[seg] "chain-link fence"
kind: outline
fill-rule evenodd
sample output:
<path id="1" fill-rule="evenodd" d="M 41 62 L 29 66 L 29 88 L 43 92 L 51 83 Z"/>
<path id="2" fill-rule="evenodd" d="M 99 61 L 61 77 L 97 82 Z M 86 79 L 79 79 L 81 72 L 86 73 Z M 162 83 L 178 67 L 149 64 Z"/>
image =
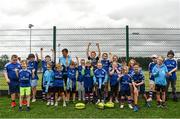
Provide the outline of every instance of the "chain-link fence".
<path id="1" fill-rule="evenodd" d="M 98 50 L 96 46 L 96 42 L 100 44 L 101 53 L 105 52 L 110 53 L 117 55 L 121 58 L 121 57 L 125 57 L 129 53 L 130 57 L 149 57 L 153 54 L 162 55 L 165 57 L 168 50 L 174 50 L 176 58 L 179 59 L 180 57 L 180 29 L 176 28 L 129 28 L 129 33 L 127 34 L 127 30 L 126 28 L 82 28 L 60 29 L 56 29 L 56 39 L 53 38 L 54 29 L 31 29 L 0 29 L 0 55 L 8 55 L 9 57 L 13 54 L 17 54 L 19 56 L 23 59 L 26 59 L 32 48 L 32 53 L 40 54 L 40 48 L 44 48 L 44 55 L 51 55 L 51 50 L 53 47 L 53 42 L 56 42 L 56 60 L 58 63 L 58 57 L 61 56 L 61 50 L 66 47 L 70 51 L 69 53 L 74 60 L 77 55 L 80 58 L 86 58 L 86 52 L 89 41 L 93 45 L 90 47 L 90 51 L 93 50 L 97 52 Z M 8 89 L 1 72 L 0 81 L 0 89 Z M 125 52 L 127 51 L 126 47 L 127 39 L 127 35 L 129 35 L 129 52 Z M 177 85 L 178 91 L 180 91 L 180 81 L 178 80 Z M 146 80 L 148 83 L 148 73 L 149 72 L 145 71 Z M 178 70 L 178 79 L 179 79 L 180 74 Z M 147 66 L 143 69 L 147 70 Z M 141 63 L 142 59 L 138 62 Z M 1 56 L 1 62 L 3 58 Z"/>

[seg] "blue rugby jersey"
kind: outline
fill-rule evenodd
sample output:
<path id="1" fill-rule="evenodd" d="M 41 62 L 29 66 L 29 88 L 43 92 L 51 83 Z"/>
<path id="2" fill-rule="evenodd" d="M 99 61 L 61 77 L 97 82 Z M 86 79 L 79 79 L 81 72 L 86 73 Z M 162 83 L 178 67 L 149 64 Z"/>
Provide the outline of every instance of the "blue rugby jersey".
<path id="1" fill-rule="evenodd" d="M 82 74 L 84 78 L 84 88 L 92 88 L 93 86 L 93 75 L 94 77 L 93 69 L 89 67 L 84 67 L 86 68 L 82 70 Z"/>
<path id="2" fill-rule="evenodd" d="M 145 80 L 145 79 L 144 75 L 142 71 L 137 72 L 139 73 L 132 72 L 130 76 L 131 76 L 132 80 L 132 82 L 139 83 L 140 83 Z"/>
<path id="3" fill-rule="evenodd" d="M 54 85 L 52 86 L 57 87 L 64 87 L 63 73 L 64 72 L 60 71 L 55 70 L 54 73 Z"/>
<path id="4" fill-rule="evenodd" d="M 148 67 L 149 72 L 150 76 L 150 78 L 149 76 L 150 80 L 154 80 L 153 81 L 155 80 L 153 75 L 152 72 L 153 69 L 156 64 L 155 62 L 151 62 Z"/>
<path id="5" fill-rule="evenodd" d="M 164 63 L 166 66 L 168 70 L 169 73 L 172 69 L 177 68 L 177 61 L 174 59 L 166 59 L 164 62 Z M 170 75 L 169 78 L 175 80 L 177 79 L 176 72 L 173 72 L 171 77 Z"/>
<path id="6" fill-rule="evenodd" d="M 20 87 L 31 87 L 31 83 L 32 73 L 30 70 L 26 69 L 23 69 L 19 70 L 18 76 L 19 74 Z"/>
<path id="7" fill-rule="evenodd" d="M 102 59 L 101 62 L 103 66 L 103 70 L 104 69 L 107 71 L 105 72 L 109 72 L 110 62 L 111 61 L 107 60 Z"/>
<path id="8" fill-rule="evenodd" d="M 128 74 L 124 74 L 120 79 L 120 83 L 119 81 L 120 85 L 120 89 L 123 90 L 130 90 L 130 85 L 128 84 L 132 83 L 132 80 L 130 75 Z"/>
<path id="9" fill-rule="evenodd" d="M 83 82 L 84 80 L 84 78 L 82 74 L 83 66 L 79 65 L 81 66 L 78 66 L 78 79 L 77 79 L 79 82 Z"/>
<path id="10" fill-rule="evenodd" d="M 72 68 L 68 67 L 67 74 L 68 74 L 68 78 L 71 80 L 76 81 L 76 74 L 77 68 Z"/>
<path id="11" fill-rule="evenodd" d="M 34 68 L 35 70 L 35 75 L 33 79 L 38 80 L 37 69 L 38 71 L 38 62 L 36 61 L 29 61 L 28 64 L 28 69 L 31 70 L 31 73 Z"/>
<path id="12" fill-rule="evenodd" d="M 111 75 L 110 76 L 110 86 L 115 86 L 118 82 L 119 77 L 117 72 L 116 71 Z M 112 71 L 111 69 L 110 73 Z"/>
<path id="13" fill-rule="evenodd" d="M 21 70 L 19 69 L 21 69 L 21 65 L 18 63 L 13 64 L 13 63 L 10 62 L 8 63 L 4 66 L 4 72 L 6 72 L 10 81 L 10 84 L 14 85 L 12 84 L 17 84 L 19 81 L 19 79 L 16 75 L 15 69 Z"/>

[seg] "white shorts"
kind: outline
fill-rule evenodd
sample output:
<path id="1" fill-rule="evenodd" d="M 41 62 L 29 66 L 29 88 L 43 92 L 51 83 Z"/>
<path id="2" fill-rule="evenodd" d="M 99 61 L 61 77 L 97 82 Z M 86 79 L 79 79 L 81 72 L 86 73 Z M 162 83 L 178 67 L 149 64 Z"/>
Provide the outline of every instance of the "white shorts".
<path id="1" fill-rule="evenodd" d="M 155 85 L 155 82 L 152 80 L 150 80 L 149 83 L 151 85 Z"/>
<path id="2" fill-rule="evenodd" d="M 37 80 L 31 80 L 31 87 L 36 87 L 38 83 L 37 84 Z"/>

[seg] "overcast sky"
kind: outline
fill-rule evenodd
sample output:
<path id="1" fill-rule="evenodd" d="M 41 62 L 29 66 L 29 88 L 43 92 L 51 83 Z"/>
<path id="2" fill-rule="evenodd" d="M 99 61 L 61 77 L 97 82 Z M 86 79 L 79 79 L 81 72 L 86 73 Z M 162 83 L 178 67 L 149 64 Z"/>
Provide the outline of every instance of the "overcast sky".
<path id="1" fill-rule="evenodd" d="M 59 28 L 82 27 L 82 28 L 86 27 L 123 27 L 128 24 L 132 27 L 180 27 L 180 0 L 0 0 L 0 29 L 9 28 L 26 28 L 29 23 L 35 24 L 35 28 L 52 28 L 53 25 L 55 25 Z"/>

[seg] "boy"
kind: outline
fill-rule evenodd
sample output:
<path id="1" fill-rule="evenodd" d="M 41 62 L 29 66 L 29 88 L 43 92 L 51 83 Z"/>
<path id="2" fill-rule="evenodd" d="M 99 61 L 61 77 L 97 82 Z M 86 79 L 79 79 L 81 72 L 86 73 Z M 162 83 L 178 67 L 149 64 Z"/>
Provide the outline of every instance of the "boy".
<path id="1" fill-rule="evenodd" d="M 91 66 L 91 62 L 90 61 L 86 61 L 86 65 L 84 69 L 83 67 L 82 74 L 84 78 L 84 82 L 85 96 L 85 102 L 88 103 L 92 102 L 93 100 L 93 75 L 94 77 L 93 67 Z"/>
<path id="2" fill-rule="evenodd" d="M 97 87 L 97 90 L 98 100 L 96 104 L 100 103 L 100 102 L 104 103 L 104 91 L 105 85 L 107 82 L 107 73 L 102 67 L 102 63 L 100 62 L 97 63 L 97 68 L 94 72 L 94 77 L 93 78 L 94 82 Z"/>
<path id="3" fill-rule="evenodd" d="M 55 95 L 55 106 L 58 106 L 58 100 L 59 94 L 62 96 L 63 100 L 63 107 L 66 107 L 65 97 L 64 90 L 64 85 L 63 74 L 62 70 L 63 71 L 61 64 L 56 64 L 55 70 L 54 73 L 54 86 L 53 84 Z"/>
<path id="4" fill-rule="evenodd" d="M 134 97 L 134 110 L 136 113 L 139 109 L 137 103 L 138 105 L 138 100 L 139 92 L 141 95 L 142 93 L 145 100 L 145 102 L 147 101 L 147 97 L 145 91 L 145 84 L 144 80 L 145 80 L 144 76 L 141 70 L 140 69 L 139 64 L 135 63 L 133 69 L 134 67 L 134 70 L 131 74 L 132 81 L 134 94 L 133 93 Z"/>
<path id="5" fill-rule="evenodd" d="M 85 59 L 81 59 L 80 64 L 79 66 L 79 61 L 78 57 L 76 57 L 77 61 L 78 69 L 78 79 L 77 77 L 78 85 L 78 99 L 80 102 L 82 98 L 83 101 L 85 101 L 85 97 L 84 82 L 84 78 L 82 74 L 83 67 L 84 69 L 85 67 Z"/>
<path id="6" fill-rule="evenodd" d="M 165 100 L 166 87 L 167 85 L 166 76 L 169 76 L 167 67 L 166 67 L 164 63 L 163 65 L 163 60 L 164 60 L 160 55 L 157 59 L 157 63 L 154 67 L 152 71 L 153 74 L 155 78 L 155 86 L 157 101 L 157 106 L 160 107 L 164 107 L 162 108 L 166 107 Z M 160 93 L 162 93 L 162 97 L 161 98 Z"/>
<path id="7" fill-rule="evenodd" d="M 150 82 L 149 83 L 150 87 L 149 96 L 148 100 L 147 100 L 150 105 L 149 101 L 150 102 L 151 102 L 153 97 L 153 94 L 155 87 L 154 79 L 155 81 L 153 74 L 152 75 L 152 70 L 157 63 L 157 55 L 152 55 L 151 59 L 152 57 L 152 61 L 149 65 L 148 68 L 149 72 L 149 76 Z"/>
<path id="8" fill-rule="evenodd" d="M 173 98 L 173 100 L 177 102 L 178 100 L 177 101 L 176 88 L 176 82 L 177 78 L 176 74 L 177 68 L 177 63 L 175 59 L 174 58 L 174 53 L 171 49 L 169 52 L 168 50 L 167 57 L 167 58 L 164 62 L 164 63 L 166 66 L 167 67 L 169 76 L 166 78 L 167 82 L 166 92 L 169 92 L 168 91 L 169 86 L 171 83 Z M 169 93 L 165 93 L 167 94 Z"/>
<path id="9" fill-rule="evenodd" d="M 112 68 L 109 72 L 110 78 L 110 102 L 111 102 L 114 100 L 112 99 L 116 97 L 116 93 L 118 89 L 118 83 L 119 77 L 121 74 L 121 72 L 118 68 L 118 66 L 117 62 L 113 62 L 112 64 Z"/>
<path id="10" fill-rule="evenodd" d="M 34 76 L 34 71 L 36 70 L 32 70 L 32 73 L 31 71 L 27 69 L 27 62 L 28 61 L 25 60 L 21 61 L 21 63 L 22 69 L 20 70 L 16 69 L 16 74 L 18 78 L 19 76 L 20 86 L 20 91 L 19 106 L 20 104 L 19 109 L 19 111 L 22 111 L 22 102 L 25 95 L 27 99 L 27 106 L 26 111 L 30 111 L 30 102 L 31 86 L 31 82 L 30 84 L 31 78 L 35 77 Z"/>
<path id="11" fill-rule="evenodd" d="M 134 109 L 133 108 L 131 104 L 132 103 L 131 98 L 131 93 L 130 86 L 132 82 L 131 79 L 130 75 L 128 73 L 129 71 L 127 66 L 124 66 L 123 69 L 123 74 L 120 78 L 120 91 L 119 95 L 121 96 L 121 103 L 120 108 L 123 109 L 124 107 L 125 98 L 127 97 L 128 101 L 128 105 L 130 109 Z"/>
<path id="12" fill-rule="evenodd" d="M 100 46 L 99 48 L 99 43 L 96 43 L 97 49 L 98 47 L 98 51 L 99 53 L 97 57 L 96 56 L 96 52 L 94 51 L 89 52 L 89 48 L 91 45 L 91 43 L 88 44 L 87 53 L 86 51 L 88 60 L 90 60 L 92 64 L 92 65 L 94 68 L 95 71 L 97 63 L 99 60 L 101 55 Z"/>
<path id="13" fill-rule="evenodd" d="M 54 88 L 53 90 L 54 78 L 54 73 L 52 69 L 52 64 L 51 63 L 47 63 L 47 69 L 44 74 L 43 77 L 43 87 L 45 87 L 45 91 L 47 94 L 47 104 L 45 105 L 49 106 L 50 104 L 53 105 L 54 105 L 53 95 L 52 97 L 54 90 L 53 92 Z"/>
<path id="14" fill-rule="evenodd" d="M 15 69 L 16 69 L 20 70 L 21 68 L 21 66 L 18 62 L 17 64 L 18 58 L 18 56 L 16 55 L 12 55 L 11 57 L 11 61 L 4 66 L 4 74 L 6 81 L 7 82 L 9 86 L 9 90 L 11 97 L 11 107 L 15 107 L 16 105 L 15 98 L 16 100 L 16 94 L 19 94 L 19 80 L 17 76 L 16 75 Z"/>
<path id="15" fill-rule="evenodd" d="M 36 94 L 37 90 L 36 90 L 38 78 L 37 72 L 38 68 L 38 56 L 36 53 L 36 58 L 34 54 L 29 54 L 28 59 L 28 69 L 31 70 L 31 73 L 33 69 L 34 71 L 35 69 L 34 78 L 33 77 L 31 81 L 32 91 L 32 102 L 35 102 L 36 100 Z"/>
<path id="16" fill-rule="evenodd" d="M 76 71 L 77 73 L 77 69 L 75 65 L 76 65 L 74 61 L 71 61 L 71 63 L 69 67 L 68 68 L 67 75 L 68 73 L 67 86 L 67 101 L 69 101 L 70 97 L 70 93 L 72 93 L 73 98 L 73 102 L 75 102 L 76 92 L 76 77 L 77 79 L 76 75 L 77 77 Z"/>

